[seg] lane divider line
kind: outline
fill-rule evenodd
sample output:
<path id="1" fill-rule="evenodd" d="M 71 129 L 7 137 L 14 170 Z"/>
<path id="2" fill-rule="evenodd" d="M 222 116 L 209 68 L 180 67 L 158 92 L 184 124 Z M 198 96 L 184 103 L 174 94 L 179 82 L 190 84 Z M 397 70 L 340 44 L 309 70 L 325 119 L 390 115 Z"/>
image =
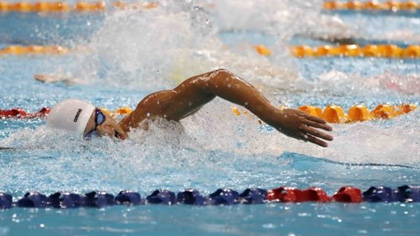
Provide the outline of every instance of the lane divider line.
<path id="1" fill-rule="evenodd" d="M 338 57 L 367 57 L 408 59 L 410 58 L 415 59 L 420 58 L 420 45 L 409 45 L 404 48 L 392 44 L 374 45 L 370 44 L 365 46 L 353 45 L 341 45 L 339 46 L 323 45 L 316 47 L 312 47 L 305 45 L 298 45 L 289 47 L 292 55 L 298 58 Z M 30 55 L 62 55 L 77 51 L 87 51 L 89 50 L 85 47 L 68 48 L 56 45 L 49 45 L 45 46 L 37 45 L 24 46 L 20 45 L 10 45 L 0 49 L 0 56 L 13 55 L 21 56 Z M 273 54 L 268 48 L 263 45 L 254 46 L 257 53 L 263 56 L 269 56 Z"/>
<path id="2" fill-rule="evenodd" d="M 409 45 L 405 48 L 398 47 L 397 45 L 389 44 L 375 45 L 371 44 L 363 46 L 353 44 L 349 45 L 341 45 L 339 46 L 323 45 L 316 47 L 312 47 L 305 45 L 300 45 L 291 47 L 291 52 L 296 58 L 312 57 L 316 58 L 317 57 L 366 57 L 389 58 L 420 58 L 420 45 Z"/>
<path id="3" fill-rule="evenodd" d="M 420 4 L 416 2 L 411 0 L 403 1 L 390 1 L 390 0 L 383 2 L 379 2 L 375 0 L 367 1 L 363 1 L 365 2 L 360 1 L 350 0 L 346 2 L 332 0 L 334 1 L 325 1 L 323 4 L 323 9 L 328 10 L 341 10 L 364 11 L 390 11 L 394 12 L 401 11 L 415 11 L 420 10 Z"/>
<path id="4" fill-rule="evenodd" d="M 0 1 L 0 13 L 15 12 L 25 13 L 34 12 L 39 12 L 46 13 L 50 12 L 54 13 L 77 12 L 102 12 L 108 9 L 132 10 L 141 9 L 152 9 L 158 7 L 159 4 L 156 2 L 132 3 L 127 3 L 119 1 L 111 3 L 108 7 L 105 2 L 100 1 L 96 2 L 90 2 L 80 1 L 73 5 L 69 5 L 68 3 L 59 1 L 55 2 L 28 2 L 22 1 L 18 2 L 10 3 L 6 1 Z"/>
<path id="5" fill-rule="evenodd" d="M 409 113 L 417 109 L 417 105 L 413 104 L 404 104 L 395 106 L 387 104 L 381 104 L 371 111 L 364 105 L 355 105 L 349 108 L 347 115 L 343 108 L 337 105 L 328 105 L 323 109 L 319 107 L 310 105 L 302 106 L 298 107 L 297 109 L 314 116 L 324 119 L 329 123 L 338 123 L 343 124 L 347 123 L 362 122 L 381 119 L 391 119 L 401 115 Z M 242 114 L 249 117 L 255 117 L 246 110 L 241 111 L 236 107 L 232 107 L 232 111 L 234 115 L 238 117 Z M 259 123 L 262 124 L 262 123 L 259 119 Z"/>
<path id="6" fill-rule="evenodd" d="M 205 206 L 206 205 L 227 205 L 248 204 L 280 203 L 296 203 L 305 202 L 328 203 L 332 202 L 347 203 L 378 202 L 402 202 L 407 203 L 420 202 L 420 186 L 415 186 L 404 185 L 396 188 L 392 188 L 385 186 L 373 186 L 363 192 L 358 188 L 351 186 L 342 186 L 333 196 L 328 196 L 327 193 L 320 188 L 314 187 L 302 190 L 294 187 L 281 187 L 269 190 L 258 188 L 250 188 L 246 189 L 241 193 L 232 189 L 225 188 L 221 188 L 212 193 L 207 196 L 202 195 L 198 190 L 190 188 L 177 193 L 164 189 L 160 189 L 156 190 L 145 198 L 142 198 L 140 193 L 128 190 L 120 191 L 117 196 L 103 191 L 93 191 L 83 195 L 76 193 L 62 191 L 54 193 L 48 196 L 44 194 L 36 192 L 28 192 L 22 197 L 16 201 L 13 201 L 13 197 L 9 194 L 0 192 L 0 209 L 6 209 L 14 207 L 33 208 L 46 208 L 50 207 L 63 209 L 84 207 L 99 208 L 116 205 L 151 205 L 155 204 L 164 205 L 176 205 L 180 204 Z"/>

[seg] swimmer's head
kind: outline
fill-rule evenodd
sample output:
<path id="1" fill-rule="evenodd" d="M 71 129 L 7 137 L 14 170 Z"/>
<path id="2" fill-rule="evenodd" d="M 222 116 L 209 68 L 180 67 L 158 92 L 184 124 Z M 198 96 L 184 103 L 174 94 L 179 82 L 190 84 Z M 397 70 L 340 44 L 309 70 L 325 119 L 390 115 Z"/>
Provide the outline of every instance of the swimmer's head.
<path id="1" fill-rule="evenodd" d="M 60 102 L 53 106 L 47 118 L 47 127 L 65 130 L 72 133 L 79 135 L 83 135 L 87 124 L 92 114 L 96 107 L 87 102 L 75 99 L 68 99 Z"/>
<path id="2" fill-rule="evenodd" d="M 126 139 L 126 134 L 121 128 L 115 120 L 91 104 L 87 102 L 76 99 L 66 99 L 53 106 L 47 118 L 47 127 L 64 130 L 79 136 L 86 137 L 87 134 L 105 135 L 122 139 Z"/>

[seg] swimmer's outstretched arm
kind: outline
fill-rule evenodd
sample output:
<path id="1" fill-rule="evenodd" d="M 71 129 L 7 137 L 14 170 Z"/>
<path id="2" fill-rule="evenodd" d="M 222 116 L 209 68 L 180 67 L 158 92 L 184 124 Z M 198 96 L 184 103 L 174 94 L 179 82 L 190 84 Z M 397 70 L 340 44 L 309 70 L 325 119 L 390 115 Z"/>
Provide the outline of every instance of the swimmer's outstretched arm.
<path id="1" fill-rule="evenodd" d="M 40 82 L 47 83 L 53 83 L 62 82 L 66 84 L 67 85 L 82 84 L 86 83 L 85 82 L 81 80 L 70 76 L 64 75 L 60 75 L 42 74 L 35 74 L 34 77 L 34 79 Z"/>
<path id="2" fill-rule="evenodd" d="M 197 111 L 197 110 L 217 96 L 229 101 L 245 107 L 266 123 L 272 126 L 287 136 L 302 140 L 311 142 L 320 146 L 327 147 L 326 141 L 330 141 L 334 138 L 326 133 L 320 131 L 320 129 L 328 131 L 333 130 L 324 120 L 294 109 L 280 109 L 272 105 L 255 87 L 226 70 L 221 69 L 189 78 L 172 90 L 167 90 L 154 93 L 147 96 L 140 102 L 134 111 L 120 122 L 120 126 L 127 132 L 131 128 L 140 126 L 143 121 L 160 117 L 170 120 L 178 121 Z"/>

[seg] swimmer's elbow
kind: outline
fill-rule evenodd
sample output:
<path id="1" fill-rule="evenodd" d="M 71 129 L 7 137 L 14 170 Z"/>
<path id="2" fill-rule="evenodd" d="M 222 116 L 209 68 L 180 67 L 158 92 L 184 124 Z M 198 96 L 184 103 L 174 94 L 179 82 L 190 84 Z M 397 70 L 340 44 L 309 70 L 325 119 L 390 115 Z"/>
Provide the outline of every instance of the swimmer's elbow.
<path id="1" fill-rule="evenodd" d="M 226 69 L 223 68 L 219 68 L 219 69 L 213 71 L 212 73 L 214 73 L 217 75 L 214 77 L 219 77 L 217 76 L 224 77 L 231 76 L 232 74 L 231 72 Z"/>
<path id="2" fill-rule="evenodd" d="M 212 85 L 218 87 L 219 83 L 223 83 L 227 80 L 225 79 L 229 79 L 233 77 L 233 74 L 229 71 L 226 69 L 221 68 L 208 73 L 208 76 L 210 84 L 208 85 Z"/>

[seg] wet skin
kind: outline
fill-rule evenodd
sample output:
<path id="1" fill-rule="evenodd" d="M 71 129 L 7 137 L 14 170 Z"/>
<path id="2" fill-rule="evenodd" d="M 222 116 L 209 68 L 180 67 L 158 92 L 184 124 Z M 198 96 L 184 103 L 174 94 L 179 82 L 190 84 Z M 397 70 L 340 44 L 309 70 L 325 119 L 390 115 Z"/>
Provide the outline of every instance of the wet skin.
<path id="1" fill-rule="evenodd" d="M 118 123 L 107 114 L 105 122 L 97 127 L 97 132 L 101 135 L 105 135 L 124 139 L 128 137 L 127 134 L 132 128 L 140 128 L 147 129 L 148 122 L 160 118 L 174 121 L 178 121 L 196 112 L 204 105 L 216 97 L 220 97 L 226 100 L 245 107 L 267 124 L 275 128 L 280 132 L 290 137 L 312 143 L 324 147 L 328 146 L 327 141 L 332 141 L 333 137 L 324 131 L 332 131 L 332 128 L 322 119 L 310 115 L 295 109 L 284 109 L 273 106 L 255 87 L 226 70 L 221 69 L 192 77 L 186 80 L 172 90 L 168 90 L 152 93 L 139 102 L 135 110 L 130 114 L 125 117 Z M 85 130 L 85 133 L 91 131 L 95 126 L 93 114 Z"/>

